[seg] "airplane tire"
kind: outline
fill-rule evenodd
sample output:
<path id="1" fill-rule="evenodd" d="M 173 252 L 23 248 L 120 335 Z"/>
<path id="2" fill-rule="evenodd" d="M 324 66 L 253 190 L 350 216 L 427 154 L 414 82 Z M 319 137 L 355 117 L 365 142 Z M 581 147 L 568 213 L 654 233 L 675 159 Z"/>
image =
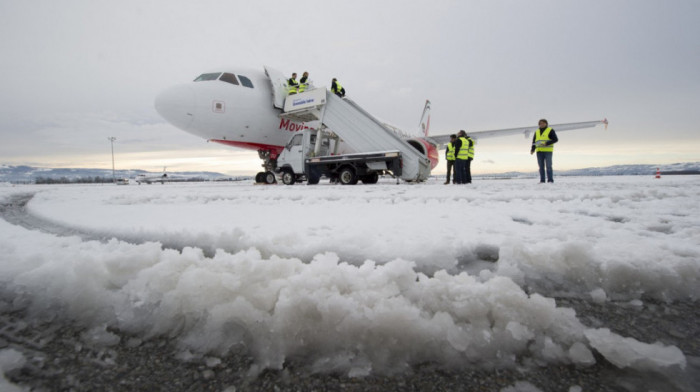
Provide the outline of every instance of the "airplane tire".
<path id="1" fill-rule="evenodd" d="M 265 182 L 265 173 L 263 172 L 258 172 L 255 177 L 255 182 L 257 183 L 261 183 Z"/>
<path id="2" fill-rule="evenodd" d="M 379 176 L 377 172 L 372 172 L 362 177 L 361 181 L 365 184 L 375 184 L 378 182 Z"/>
<path id="3" fill-rule="evenodd" d="M 338 177 L 339 181 L 342 185 L 352 185 L 356 184 L 358 180 L 356 175 L 354 169 L 350 167 L 345 167 L 340 170 Z"/>
<path id="4" fill-rule="evenodd" d="M 282 176 L 282 182 L 286 185 L 292 185 L 295 183 L 296 179 L 294 174 L 292 170 L 288 169 L 283 169 Z"/>
<path id="5" fill-rule="evenodd" d="M 274 173 L 269 171 L 265 173 L 264 178 L 264 182 L 267 184 L 272 184 L 276 183 L 276 179 Z"/>

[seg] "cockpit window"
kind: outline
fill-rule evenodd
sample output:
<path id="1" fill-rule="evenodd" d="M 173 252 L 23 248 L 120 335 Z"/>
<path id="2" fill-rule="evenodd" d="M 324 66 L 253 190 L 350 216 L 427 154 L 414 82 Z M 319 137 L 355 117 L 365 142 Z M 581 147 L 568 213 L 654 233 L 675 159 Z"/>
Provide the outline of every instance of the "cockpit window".
<path id="1" fill-rule="evenodd" d="M 222 73 L 218 72 L 220 73 L 206 73 L 201 75 L 194 80 L 195 82 L 204 81 L 216 80 L 219 76 Z"/>
<path id="2" fill-rule="evenodd" d="M 246 87 L 253 88 L 255 88 L 254 87 L 250 79 L 246 77 L 241 75 L 237 75 L 242 85 Z"/>
<path id="3" fill-rule="evenodd" d="M 235 76 L 235 75 L 228 73 L 223 73 L 223 74 L 219 79 L 219 80 L 230 83 L 235 85 L 239 85 L 238 81 Z"/>

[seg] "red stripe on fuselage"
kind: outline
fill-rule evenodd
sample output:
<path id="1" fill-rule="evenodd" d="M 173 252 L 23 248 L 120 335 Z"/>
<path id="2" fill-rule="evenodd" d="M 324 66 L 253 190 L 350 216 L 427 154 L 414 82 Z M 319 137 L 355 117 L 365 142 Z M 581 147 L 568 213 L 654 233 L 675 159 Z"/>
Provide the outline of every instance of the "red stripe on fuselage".
<path id="1" fill-rule="evenodd" d="M 270 151 L 271 158 L 276 159 L 284 148 L 283 146 L 277 146 L 265 144 L 253 143 L 242 142 L 226 140 L 218 139 L 210 139 L 210 141 L 234 147 L 253 150 L 257 151 L 260 150 Z"/>

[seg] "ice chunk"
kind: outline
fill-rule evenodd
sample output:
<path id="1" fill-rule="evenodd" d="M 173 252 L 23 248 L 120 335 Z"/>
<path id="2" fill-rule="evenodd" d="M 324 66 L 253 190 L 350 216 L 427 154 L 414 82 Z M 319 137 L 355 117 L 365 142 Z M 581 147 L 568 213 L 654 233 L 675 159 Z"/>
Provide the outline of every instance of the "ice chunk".
<path id="1" fill-rule="evenodd" d="M 659 368 L 669 367 L 677 365 L 684 369 L 686 365 L 686 359 L 683 353 L 676 346 L 665 346 L 660 343 L 649 344 L 641 342 L 632 338 L 626 338 L 613 333 L 609 329 L 603 328 L 601 329 L 588 329 L 584 333 L 591 345 L 609 361 L 620 368 L 630 367 L 642 370 L 651 370 Z"/>
<path id="2" fill-rule="evenodd" d="M 592 299 L 595 303 L 601 304 L 605 303 L 605 302 L 607 298 L 606 292 L 601 288 L 597 288 L 590 292 L 590 295 Z"/>
<path id="3" fill-rule="evenodd" d="M 576 342 L 569 348 L 568 353 L 570 358 L 573 362 L 577 364 L 586 366 L 595 364 L 595 359 L 592 353 L 585 345 L 580 342 Z"/>

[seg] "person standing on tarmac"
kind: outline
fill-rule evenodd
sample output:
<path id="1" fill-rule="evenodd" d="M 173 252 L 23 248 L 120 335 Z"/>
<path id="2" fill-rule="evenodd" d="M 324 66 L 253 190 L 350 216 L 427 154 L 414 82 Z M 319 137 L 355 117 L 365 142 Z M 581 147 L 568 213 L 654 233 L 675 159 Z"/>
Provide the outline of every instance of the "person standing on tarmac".
<path id="1" fill-rule="evenodd" d="M 460 130 L 458 133 L 459 148 L 456 148 L 455 152 L 457 168 L 461 180 L 456 183 L 465 184 L 471 184 L 471 172 L 470 168 L 474 155 L 474 144 L 472 139 L 468 137 L 468 136 L 464 130 Z"/>
<path id="2" fill-rule="evenodd" d="M 342 98 L 345 96 L 345 90 L 338 82 L 336 78 L 333 78 L 332 81 L 331 88 L 331 92 Z"/>
<path id="3" fill-rule="evenodd" d="M 545 183 L 545 170 L 546 168 L 547 183 L 553 183 L 553 171 L 552 167 L 553 145 L 558 142 L 558 138 L 554 130 L 548 126 L 548 122 L 545 118 L 538 121 L 538 129 L 533 136 L 530 154 L 537 152 L 537 156 L 540 178 L 540 183 Z"/>
<path id="4" fill-rule="evenodd" d="M 287 82 L 288 86 L 288 93 L 289 95 L 296 94 L 299 90 L 299 84 L 296 79 L 298 74 L 294 73 L 293 73 L 291 78 L 289 78 Z"/>
<path id="5" fill-rule="evenodd" d="M 466 135 L 465 130 L 460 130 L 457 135 L 458 136 L 455 140 L 454 144 L 455 148 L 455 177 L 454 184 L 466 184 L 466 164 L 468 157 L 468 142 L 464 136 Z"/>
<path id="6" fill-rule="evenodd" d="M 301 93 L 305 91 L 308 87 L 309 83 L 308 82 L 308 76 L 309 76 L 308 72 L 305 71 L 302 76 L 299 82 L 299 93 Z"/>
<path id="7" fill-rule="evenodd" d="M 471 164 L 474 157 L 474 141 L 464 132 L 464 137 L 468 143 L 466 148 L 467 152 L 467 158 L 465 166 L 465 172 L 464 179 L 466 184 L 471 184 L 472 180 L 471 175 Z"/>
<path id="8" fill-rule="evenodd" d="M 446 159 L 447 167 L 446 182 L 443 184 L 450 184 L 450 180 L 452 177 L 452 182 L 455 182 L 456 178 L 456 167 L 454 171 L 454 177 L 453 174 L 453 169 L 456 157 L 455 154 L 455 148 L 454 143 L 457 137 L 454 133 L 450 137 L 450 142 L 447 143 L 446 150 Z"/>

